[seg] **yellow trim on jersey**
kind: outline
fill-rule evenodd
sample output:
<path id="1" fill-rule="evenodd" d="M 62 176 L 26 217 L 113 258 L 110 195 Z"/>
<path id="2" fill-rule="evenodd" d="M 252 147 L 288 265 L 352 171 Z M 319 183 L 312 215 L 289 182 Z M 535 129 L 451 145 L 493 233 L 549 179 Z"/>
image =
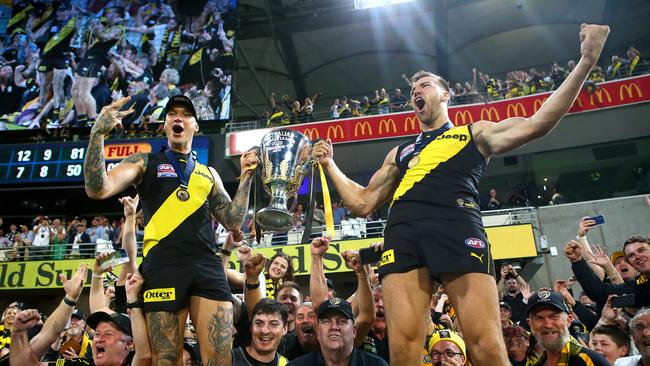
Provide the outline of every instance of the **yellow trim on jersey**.
<path id="1" fill-rule="evenodd" d="M 66 24 L 58 33 L 47 42 L 43 52 L 45 54 L 47 53 L 54 47 L 64 40 L 72 33 L 76 30 L 75 25 L 76 27 L 76 17 L 72 17 Z"/>
<path id="2" fill-rule="evenodd" d="M 451 128 L 424 147 L 419 155 L 419 161 L 411 168 L 407 170 L 398 187 L 394 194 L 391 206 L 417 183 L 421 181 L 426 175 L 437 168 L 439 164 L 446 162 L 462 150 L 469 142 L 471 138 L 467 124 L 464 126 Z"/>
<path id="3" fill-rule="evenodd" d="M 203 206 L 212 190 L 213 182 L 206 177 L 213 177 L 208 167 L 197 162 L 189 180 L 188 189 L 190 196 L 188 200 L 184 202 L 179 200 L 176 195 L 178 188 L 168 196 L 164 203 L 157 209 L 146 226 L 144 232 L 143 255 L 144 256 L 163 239 L 184 222 L 191 215 Z"/>

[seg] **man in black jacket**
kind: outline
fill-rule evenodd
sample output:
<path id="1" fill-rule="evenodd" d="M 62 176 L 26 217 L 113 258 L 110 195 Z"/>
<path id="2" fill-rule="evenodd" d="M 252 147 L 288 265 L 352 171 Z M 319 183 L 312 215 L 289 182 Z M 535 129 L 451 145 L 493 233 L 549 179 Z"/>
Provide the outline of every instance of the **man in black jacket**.
<path id="1" fill-rule="evenodd" d="M 650 305 L 650 283 L 649 279 L 650 273 L 650 238 L 639 236 L 632 236 L 623 243 L 623 251 L 629 262 L 640 274 L 635 278 L 629 280 L 622 284 L 613 284 L 601 282 L 591 269 L 583 258 L 582 253 L 582 248 L 578 242 L 572 240 L 565 246 L 565 255 L 569 258 L 572 263 L 572 269 L 578 281 L 590 298 L 599 303 L 604 300 L 611 294 L 617 295 L 630 294 L 635 294 L 635 304 L 632 306 L 639 308 Z"/>

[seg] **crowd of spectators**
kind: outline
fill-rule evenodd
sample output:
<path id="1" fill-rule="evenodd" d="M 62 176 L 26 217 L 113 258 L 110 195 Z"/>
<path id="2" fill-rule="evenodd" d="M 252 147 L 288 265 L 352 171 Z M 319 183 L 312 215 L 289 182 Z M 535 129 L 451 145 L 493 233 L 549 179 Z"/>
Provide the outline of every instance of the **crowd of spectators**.
<path id="1" fill-rule="evenodd" d="M 181 93 L 188 95 L 195 105 L 200 120 L 230 119 L 230 96 L 234 66 L 235 4 L 229 0 L 208 0 L 199 15 L 186 15 L 178 9 L 172 9 L 167 0 L 155 0 L 135 2 L 123 0 L 56 0 L 52 1 L 14 1 L 5 37 L 0 37 L 0 94 L 4 100 L 0 108 L 0 130 L 12 125 L 37 130 L 42 136 L 52 134 L 64 139 L 70 137 L 69 127 L 90 127 L 102 107 L 123 96 L 131 96 L 130 106 L 136 111 L 123 120 L 124 128 L 115 132 L 116 137 L 145 137 L 161 135 L 161 112 L 169 97 Z"/>
<path id="2" fill-rule="evenodd" d="M 307 97 L 302 105 L 299 101 L 284 94 L 279 104 L 275 99 L 275 92 L 270 97 L 271 112 L 264 112 L 264 126 L 274 127 L 284 125 L 311 122 L 318 120 L 339 119 L 399 112 L 412 109 L 409 99 L 398 87 L 390 95 L 384 87 L 374 91 L 371 97 L 365 96 L 355 99 L 344 96 L 335 97 L 332 104 L 327 111 L 313 112 L 317 97 L 322 95 L 321 89 L 311 98 Z M 549 71 L 539 71 L 535 68 L 531 68 L 527 71 L 515 70 L 507 73 L 504 81 L 472 68 L 472 81 L 450 83 L 451 95 L 450 106 L 477 103 L 483 103 L 556 90 L 576 64 L 574 60 L 570 60 L 564 68 L 555 61 Z M 626 53 L 626 58 L 613 55 L 605 73 L 601 66 L 596 66 L 591 73 L 584 87 L 591 92 L 597 88 L 597 84 L 604 81 L 640 75 L 649 72 L 648 65 L 638 50 L 630 46 Z"/>
<path id="3" fill-rule="evenodd" d="M 581 360 L 594 365 L 646 365 L 650 359 L 647 330 L 650 325 L 650 293 L 647 278 L 650 273 L 650 238 L 637 235 L 628 238 L 610 254 L 602 246 L 590 244 L 587 235 L 598 223 L 586 217 L 579 221 L 576 240 L 569 240 L 564 251 L 575 275 L 534 290 L 522 277 L 515 263 L 500 262 L 500 272 L 497 277 L 501 312 L 502 336 L 507 348 L 512 365 L 542 365 L 548 360 L 565 359 L 566 365 L 582 365 Z M 317 236 L 310 243 L 311 269 L 308 290 L 295 283 L 295 269 L 292 258 L 280 252 L 268 260 L 252 248 L 228 235 L 222 246 L 222 262 L 229 258 L 233 251 L 245 272 L 223 266 L 234 292 L 236 330 L 232 345 L 233 365 L 246 365 L 257 362 L 273 365 L 351 364 L 356 365 L 387 365 L 391 351 L 388 345 L 382 287 L 372 266 L 363 266 L 354 250 L 341 253 L 342 260 L 356 276 L 356 292 L 344 300 L 336 290 L 339 284 L 325 277 L 323 259 L 330 246 L 330 238 Z M 88 317 L 77 307 L 87 269 L 83 264 L 70 280 L 63 279 L 65 295 L 57 309 L 48 317 L 17 300 L 4 309 L 0 329 L 0 361 L 35 359 L 50 363 L 112 365 L 149 365 L 151 355 L 142 312 L 138 305 L 139 292 L 143 281 L 134 264 L 128 264 L 117 279 L 107 276 L 108 269 L 100 266 L 108 254 L 98 253 L 93 267 Z M 430 318 L 422 320 L 429 334 L 422 350 L 422 364 L 469 365 L 471 361 L 452 305 L 442 285 L 431 297 Z M 83 230 L 81 235 L 108 238 L 115 241 L 115 245 L 133 253 L 137 250 L 135 205 L 118 224 L 108 225 L 104 218 L 92 219 L 93 231 Z M 58 235 L 63 239 L 74 225 L 83 227 L 82 220 L 67 224 L 38 215 L 33 221 L 34 229 L 24 228 L 22 234 L 12 228 L 12 236 L 23 235 L 34 242 L 41 236 Z M 184 365 L 199 365 L 200 345 L 189 321 L 185 331 Z M 331 208 L 340 221 L 346 218 L 345 210 L 336 202 Z M 293 214 L 302 220 L 304 212 L 297 205 Z M 583 288 L 580 293 L 573 292 L 577 282 Z M 372 244 L 374 249 L 381 251 L 381 244 Z M 32 259 L 44 254 L 32 252 Z M 115 336 L 124 344 L 114 343 Z"/>

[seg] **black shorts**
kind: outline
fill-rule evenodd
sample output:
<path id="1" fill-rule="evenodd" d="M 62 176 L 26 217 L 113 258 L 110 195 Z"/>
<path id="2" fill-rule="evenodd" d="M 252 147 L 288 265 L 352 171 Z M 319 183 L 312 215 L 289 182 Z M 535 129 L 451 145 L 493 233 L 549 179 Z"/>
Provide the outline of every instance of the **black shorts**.
<path id="1" fill-rule="evenodd" d="M 76 71 L 79 76 L 91 78 L 100 78 L 102 75 L 102 67 L 107 63 L 107 59 L 104 57 L 96 57 L 92 55 L 88 55 L 84 57 L 78 65 Z"/>
<path id="2" fill-rule="evenodd" d="M 142 265 L 141 270 L 145 280 L 142 291 L 143 297 L 143 311 L 164 311 L 175 312 L 190 306 L 190 296 L 196 296 L 217 301 L 232 301 L 232 296 L 223 268 L 215 257 L 215 264 L 191 263 L 169 266 L 160 266 Z"/>
<path id="3" fill-rule="evenodd" d="M 64 70 L 68 68 L 68 63 L 66 57 L 50 57 L 46 54 L 42 59 L 39 65 L 38 70 L 40 72 L 46 73 L 55 69 Z"/>
<path id="4" fill-rule="evenodd" d="M 440 283 L 441 273 L 487 273 L 494 276 L 494 266 L 490 248 L 485 231 L 481 225 L 471 221 L 446 220 L 442 219 L 424 219 L 394 224 L 385 229 L 384 248 L 379 268 L 380 277 L 392 273 L 403 273 L 421 267 L 426 267 L 431 277 Z"/>

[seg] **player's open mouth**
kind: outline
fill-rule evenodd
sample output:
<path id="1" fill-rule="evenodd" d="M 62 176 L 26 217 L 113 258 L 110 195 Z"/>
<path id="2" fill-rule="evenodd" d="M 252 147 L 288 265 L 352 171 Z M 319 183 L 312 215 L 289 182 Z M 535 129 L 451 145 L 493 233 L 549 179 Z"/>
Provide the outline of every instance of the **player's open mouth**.
<path id="1" fill-rule="evenodd" d="M 414 102 L 417 109 L 417 111 L 421 111 L 424 107 L 425 105 L 425 101 L 421 96 L 417 96 L 419 97 L 415 98 Z"/>
<path id="2" fill-rule="evenodd" d="M 183 126 L 179 124 L 177 124 L 172 127 L 172 131 L 177 134 L 179 134 L 183 132 L 184 130 Z"/>

